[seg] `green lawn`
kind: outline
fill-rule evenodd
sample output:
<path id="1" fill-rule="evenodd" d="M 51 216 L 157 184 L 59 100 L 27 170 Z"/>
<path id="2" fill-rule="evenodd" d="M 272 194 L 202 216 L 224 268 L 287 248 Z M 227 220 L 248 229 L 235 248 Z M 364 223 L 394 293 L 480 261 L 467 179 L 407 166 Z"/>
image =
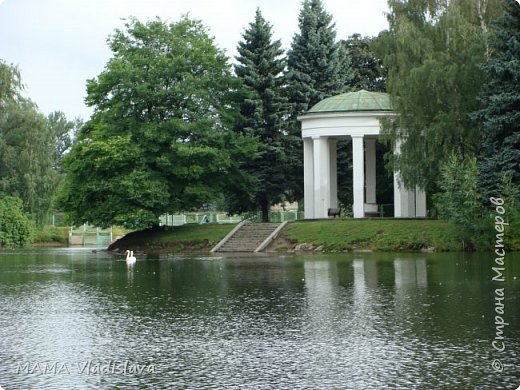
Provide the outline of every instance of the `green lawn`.
<path id="1" fill-rule="evenodd" d="M 121 250 L 130 249 L 134 250 L 155 251 L 188 252 L 193 251 L 208 251 L 214 246 L 232 230 L 235 224 L 209 224 L 203 225 L 191 224 L 169 228 L 159 228 L 151 229 L 129 233 L 124 237 L 113 244 L 108 250 Z"/>
<path id="2" fill-rule="evenodd" d="M 285 239 L 294 244 L 308 243 L 316 246 L 322 246 L 325 251 L 342 251 L 358 249 L 369 249 L 377 251 L 415 251 L 428 248 L 433 248 L 437 251 L 452 251 L 463 250 L 463 245 L 455 239 L 456 227 L 449 222 L 436 220 L 350 220 L 334 220 L 300 221 L 288 225 L 283 232 Z"/>

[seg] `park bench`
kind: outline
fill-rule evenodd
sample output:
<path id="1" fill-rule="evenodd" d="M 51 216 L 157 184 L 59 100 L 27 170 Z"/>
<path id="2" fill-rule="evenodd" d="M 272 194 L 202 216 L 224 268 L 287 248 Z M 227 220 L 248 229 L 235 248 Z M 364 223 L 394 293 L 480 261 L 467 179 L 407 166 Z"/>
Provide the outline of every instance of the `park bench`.
<path id="1" fill-rule="evenodd" d="M 336 216 L 340 217 L 341 209 L 339 208 L 329 208 L 328 211 L 328 217 L 332 217 L 336 218 Z"/>

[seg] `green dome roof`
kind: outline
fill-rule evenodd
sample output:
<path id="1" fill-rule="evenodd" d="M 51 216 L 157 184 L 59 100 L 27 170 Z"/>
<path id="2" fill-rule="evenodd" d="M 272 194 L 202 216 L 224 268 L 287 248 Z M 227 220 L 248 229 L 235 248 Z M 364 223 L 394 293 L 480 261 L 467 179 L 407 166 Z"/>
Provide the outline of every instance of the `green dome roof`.
<path id="1" fill-rule="evenodd" d="M 327 98 L 314 105 L 308 112 L 309 113 L 342 112 L 361 111 L 392 111 L 389 95 L 387 93 L 377 92 L 370 92 L 365 90 L 361 90 L 356 92 L 349 92 Z"/>

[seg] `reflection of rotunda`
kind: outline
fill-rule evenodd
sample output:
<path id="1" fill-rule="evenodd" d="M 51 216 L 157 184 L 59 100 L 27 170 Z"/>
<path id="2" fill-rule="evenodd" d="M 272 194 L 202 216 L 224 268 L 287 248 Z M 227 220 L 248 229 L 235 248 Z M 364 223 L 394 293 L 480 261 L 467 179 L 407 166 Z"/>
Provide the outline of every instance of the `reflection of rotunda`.
<path id="1" fill-rule="evenodd" d="M 377 212 L 376 191 L 376 141 L 381 132 L 380 119 L 394 115 L 388 94 L 361 90 L 356 92 L 350 92 L 324 99 L 298 118 L 302 123 L 302 135 L 304 146 L 304 203 L 306 219 L 327 218 L 329 208 L 337 208 L 337 143 L 339 139 L 352 138 L 353 179 L 353 218 L 364 218 L 365 214 Z M 399 173 L 394 171 L 394 217 L 426 217 L 426 195 L 421 189 L 407 190 L 400 184 Z M 394 150 L 398 154 L 399 148 L 397 144 Z"/>

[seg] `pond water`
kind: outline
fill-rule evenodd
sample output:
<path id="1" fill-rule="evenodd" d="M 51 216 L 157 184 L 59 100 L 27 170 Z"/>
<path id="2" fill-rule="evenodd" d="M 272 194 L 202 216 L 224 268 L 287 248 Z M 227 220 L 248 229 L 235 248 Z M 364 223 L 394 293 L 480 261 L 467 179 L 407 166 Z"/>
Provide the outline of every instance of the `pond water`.
<path id="1" fill-rule="evenodd" d="M 317 255 L 153 256 L 137 255 L 138 262 L 129 270 L 123 257 L 87 249 L 38 249 L 0 252 L 0 386 L 6 389 L 213 389 L 516 389 L 520 383 L 520 254 L 507 254 L 503 281 L 493 281 L 494 257 L 490 254 L 351 254 Z M 509 323 L 499 327 L 498 341 L 496 320 Z"/>

